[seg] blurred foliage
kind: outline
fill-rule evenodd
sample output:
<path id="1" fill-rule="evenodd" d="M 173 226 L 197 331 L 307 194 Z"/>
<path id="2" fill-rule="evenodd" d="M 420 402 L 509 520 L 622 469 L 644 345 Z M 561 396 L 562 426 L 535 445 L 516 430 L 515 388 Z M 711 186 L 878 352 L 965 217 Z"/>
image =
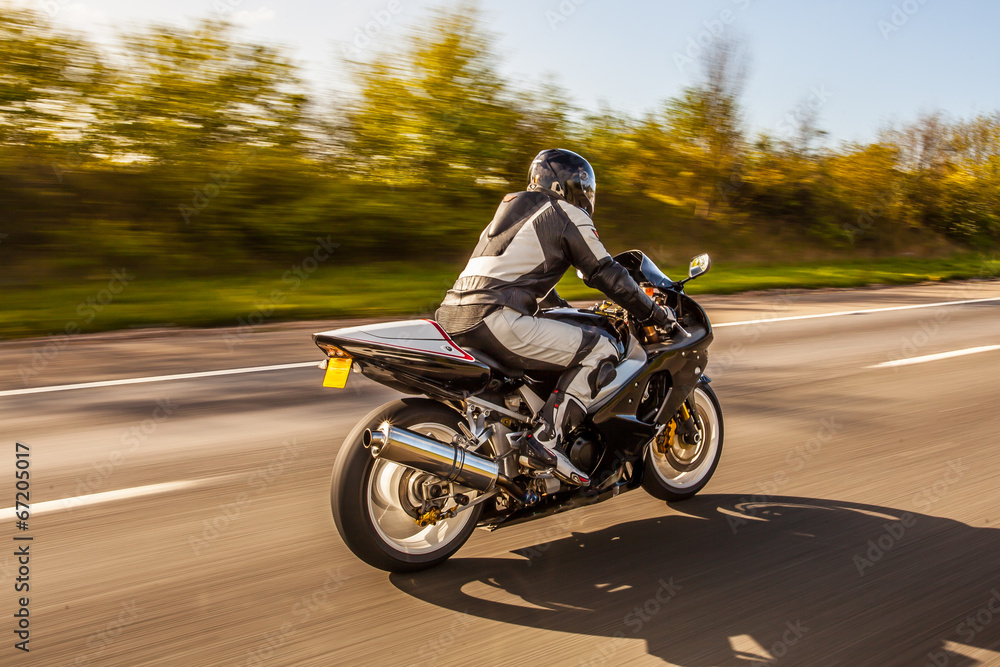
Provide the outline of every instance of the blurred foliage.
<path id="1" fill-rule="evenodd" d="M 417 258 L 409 262 L 384 262 L 345 266 L 328 262 L 311 274 L 294 271 L 284 274 L 272 271 L 243 272 L 239 275 L 157 278 L 136 272 L 136 279 L 104 307 L 96 301 L 112 274 L 106 273 L 92 284 L 79 282 L 25 287 L 5 293 L 4 309 L 0 310 L 0 339 L 45 335 L 65 335 L 69 324 L 89 332 L 165 325 L 238 327 L 233 344 L 251 336 L 260 323 L 292 320 L 397 316 L 401 318 L 425 317 L 433 313 L 453 283 L 460 268 Z M 711 272 L 689 284 L 691 294 L 720 294 L 765 289 L 852 287 L 874 284 L 904 284 L 972 278 L 994 278 L 1000 274 L 1000 261 L 970 254 L 947 258 L 889 258 L 824 262 L 768 264 L 731 264 Z M 558 292 L 567 299 L 596 302 L 603 297 L 588 287 L 570 270 L 558 285 Z M 670 276 L 682 276 L 688 271 L 686 262 L 660 266 Z"/>
<path id="2" fill-rule="evenodd" d="M 740 100 L 748 62 L 742 44 L 723 41 L 706 50 L 698 80 L 654 111 L 635 119 L 606 107 L 584 116 L 551 79 L 531 88 L 504 80 L 482 12 L 475 3 L 438 11 L 391 50 L 346 63 L 357 92 L 333 108 L 309 92 L 281 48 L 244 42 L 230 25 L 209 19 L 186 29 L 158 25 L 126 35 L 113 53 L 57 28 L 31 10 L 0 9 L 0 282 L 20 286 L 104 274 L 111 266 L 141 267 L 143 275 L 228 274 L 273 267 L 277 272 L 311 254 L 321 237 L 339 244 L 336 262 L 358 264 L 376 259 L 462 261 L 503 194 L 522 188 L 530 158 L 544 147 L 563 146 L 590 158 L 599 176 L 597 221 L 611 250 L 638 245 L 666 261 L 681 262 L 690 251 L 706 249 L 728 259 L 775 259 L 775 252 L 800 258 L 889 255 L 905 251 L 934 254 L 995 245 L 1000 238 L 1000 113 L 955 121 L 935 113 L 884 131 L 874 143 L 819 147 L 815 112 L 796 113 L 797 125 L 780 136 L 748 135 Z"/>
<path id="3" fill-rule="evenodd" d="M 124 67 L 115 69 L 96 103 L 99 109 L 95 131 L 97 143 L 94 148 L 112 160 L 195 165 L 223 157 L 233 145 L 258 148 L 295 149 L 302 140 L 303 107 L 307 99 L 292 67 L 274 48 L 234 42 L 226 25 L 208 20 L 192 30 L 181 30 L 160 26 L 125 38 Z"/>

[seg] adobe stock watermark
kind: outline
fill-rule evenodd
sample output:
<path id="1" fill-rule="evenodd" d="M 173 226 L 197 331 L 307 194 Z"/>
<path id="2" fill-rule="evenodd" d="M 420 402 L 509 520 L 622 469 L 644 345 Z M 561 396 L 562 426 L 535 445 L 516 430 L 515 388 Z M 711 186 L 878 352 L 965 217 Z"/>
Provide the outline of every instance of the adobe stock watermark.
<path id="1" fill-rule="evenodd" d="M 230 352 L 234 351 L 235 347 L 252 335 L 254 328 L 264 323 L 273 316 L 278 306 L 284 303 L 289 292 L 294 292 L 317 271 L 320 265 L 330 259 L 340 244 L 334 243 L 329 235 L 325 238 L 319 238 L 310 255 L 284 272 L 282 282 L 288 289 L 273 289 L 265 300 L 255 300 L 253 310 L 245 317 L 237 318 L 238 325 L 235 332 L 224 332 L 223 337 Z"/>
<path id="2" fill-rule="evenodd" d="M 943 327 L 951 321 L 953 310 L 949 307 L 944 307 L 934 310 L 931 316 L 921 319 L 918 323 L 918 329 L 910 335 L 901 337 L 899 347 L 887 354 L 887 362 L 897 374 L 902 366 L 898 362 L 916 357 L 921 350 L 932 343 L 939 335 Z M 994 280 L 1000 272 L 1000 264 L 994 256 L 983 260 L 973 281 L 966 282 L 955 296 L 956 299 L 974 299 L 976 295 L 976 285 L 975 280 Z"/>
<path id="3" fill-rule="evenodd" d="M 724 9 L 714 18 L 703 21 L 704 29 L 689 38 L 684 52 L 678 51 L 673 52 L 673 61 L 679 72 L 687 74 L 686 69 L 697 62 L 715 42 L 724 38 L 729 27 L 735 23 L 740 13 L 745 12 L 756 0 L 731 0 L 731 4 L 736 7 L 735 11 L 731 9 Z"/>
<path id="4" fill-rule="evenodd" d="M 990 592 L 991 596 L 980 609 L 968 616 L 956 626 L 955 632 L 964 644 L 971 645 L 975 638 L 987 628 L 996 618 L 1000 617 L 1000 590 L 993 588 Z M 928 661 L 924 667 L 949 667 L 951 663 L 951 655 L 943 651 L 935 651 L 927 653 Z M 964 658 L 960 665 L 968 664 Z"/>
<path id="5" fill-rule="evenodd" d="M 581 499 L 571 499 L 563 506 L 564 510 L 557 514 L 533 535 L 533 539 L 537 542 L 533 546 L 514 551 L 527 558 L 529 567 L 533 564 L 533 560 L 548 551 L 563 532 L 571 532 L 575 529 L 580 529 L 583 525 L 592 515 L 569 511 L 586 506 L 586 502 Z M 610 462 L 607 469 L 591 481 L 593 488 L 602 488 L 607 481 L 615 475 L 620 468 L 628 459 L 622 452 L 615 454 L 615 461 Z"/>
<path id="6" fill-rule="evenodd" d="M 49 18 L 55 18 L 65 6 L 69 4 L 70 0 L 38 0 L 37 4 L 40 10 Z"/>
<path id="7" fill-rule="evenodd" d="M 737 162 L 731 170 L 728 178 L 720 180 L 717 184 L 715 189 L 720 201 L 724 204 L 729 205 L 739 200 L 740 196 L 746 186 L 746 183 L 743 178 L 743 165 Z"/>
<path id="8" fill-rule="evenodd" d="M 239 176 L 246 164 L 256 158 L 259 151 L 258 147 L 249 148 L 247 153 L 236 160 L 231 161 L 220 171 L 211 173 L 208 180 L 201 186 L 193 189 L 193 193 L 190 205 L 184 203 L 178 204 L 178 209 L 185 224 L 190 224 L 192 218 L 200 214 L 217 197 L 230 186 L 234 177 Z"/>
<path id="9" fill-rule="evenodd" d="M 921 319 L 918 323 L 918 330 L 911 335 L 902 337 L 898 350 L 888 353 L 887 358 L 890 363 L 903 361 L 917 356 L 920 350 L 931 343 L 938 335 L 943 327 L 950 319 L 949 311 L 942 309 L 934 313 L 932 317 Z M 899 372 L 901 366 L 893 364 L 893 372 Z"/>
<path id="10" fill-rule="evenodd" d="M 473 622 L 472 618 L 467 612 L 452 612 L 450 623 L 435 623 L 434 628 L 444 628 L 439 631 L 424 644 L 417 653 L 417 662 L 408 664 L 429 664 L 438 665 L 449 658 L 453 657 L 457 642 L 470 631 Z"/>
<path id="11" fill-rule="evenodd" d="M 737 361 L 747 350 L 747 345 L 755 344 L 766 331 L 773 326 L 774 322 L 770 321 L 780 316 L 798 301 L 788 289 L 778 292 L 768 305 L 768 309 L 756 317 L 754 321 L 741 325 L 738 332 L 739 338 L 733 341 L 725 351 L 713 355 L 710 364 L 710 368 L 706 369 L 713 379 L 717 379 L 727 373 L 736 365 Z"/>
<path id="12" fill-rule="evenodd" d="M 867 544 L 867 550 L 861 554 L 854 554 L 853 561 L 860 577 L 865 576 L 867 570 L 871 568 L 883 558 L 885 554 L 892 550 L 902 541 L 908 529 L 916 525 L 916 517 L 908 512 L 901 514 L 898 520 L 882 524 L 882 532 L 875 538 L 869 540 Z"/>
<path id="13" fill-rule="evenodd" d="M 784 115 L 777 125 L 776 132 L 788 136 L 794 135 L 804 122 L 817 115 L 833 96 L 832 92 L 827 89 L 824 83 L 810 88 L 809 96 L 798 106 Z M 742 162 L 735 162 L 727 177 L 718 181 L 715 187 L 715 191 L 722 203 L 730 205 L 739 199 L 746 186 L 746 182 L 743 178 L 743 166 Z"/>
<path id="14" fill-rule="evenodd" d="M 585 4 L 588 0 L 561 0 L 555 9 L 549 9 L 545 11 L 545 17 L 549 25 L 551 31 L 556 31 L 561 24 L 566 22 L 577 10 L 581 6 Z"/>
<path id="15" fill-rule="evenodd" d="M 794 133 L 801 123 L 812 115 L 817 114 L 834 96 L 832 92 L 828 90 L 824 83 L 817 86 L 811 86 L 809 95 L 803 104 L 786 114 L 777 125 L 777 131 L 786 135 Z"/>
<path id="16" fill-rule="evenodd" d="M 889 41 L 892 35 L 902 29 L 910 20 L 914 16 L 918 13 L 923 6 L 927 4 L 928 0 L 905 0 L 903 3 L 892 5 L 892 11 L 888 17 L 879 19 L 876 25 L 884 41 Z"/>
<path id="17" fill-rule="evenodd" d="M 785 624 L 785 629 L 781 636 L 781 638 L 772 644 L 769 649 L 770 658 L 761 660 L 756 660 L 751 663 L 752 667 L 765 667 L 774 665 L 788 654 L 791 648 L 797 645 L 810 629 L 803 624 L 798 618 L 795 622 L 787 621 Z"/>
<path id="18" fill-rule="evenodd" d="M 22 382 L 27 385 L 29 380 L 45 370 L 51 362 L 55 360 L 67 345 L 72 337 L 82 332 L 80 321 L 72 320 L 64 325 L 63 332 L 54 336 L 43 345 L 33 351 L 30 365 L 18 364 L 18 372 Z M 84 324 L 91 324 L 135 278 L 135 274 L 130 274 L 126 268 L 119 270 L 113 270 L 107 286 L 78 304 L 76 310 Z"/>
<path id="19" fill-rule="evenodd" d="M 727 522 L 735 536 L 740 527 L 751 522 L 741 515 L 756 517 L 755 505 L 768 503 L 790 483 L 793 474 L 802 471 L 812 459 L 822 451 L 823 447 L 835 438 L 842 428 L 834 416 L 820 419 L 816 434 L 805 443 L 797 446 L 784 457 L 785 467 L 774 472 L 770 479 L 758 484 L 758 493 L 749 497 L 745 496 L 740 499 L 737 504 L 746 506 L 740 516 L 726 513 Z"/>
<path id="20" fill-rule="evenodd" d="M 222 19 L 228 19 L 244 4 L 244 0 L 214 0 L 212 7 L 216 16 Z"/>
<path id="21" fill-rule="evenodd" d="M 956 627 L 956 632 L 962 639 L 967 644 L 971 643 L 977 635 L 993 622 L 995 618 L 1000 617 L 1000 592 L 995 587 L 991 591 L 992 595 L 980 609 L 976 612 L 967 617 Z"/>
<path id="22" fill-rule="evenodd" d="M 101 460 L 91 464 L 93 471 L 84 478 L 77 477 L 74 497 L 63 500 L 67 509 L 71 509 L 80 504 L 80 497 L 98 492 L 115 470 L 132 458 L 143 444 L 154 434 L 161 424 L 170 418 L 180 406 L 167 399 L 158 399 L 149 417 L 127 429 L 119 438 L 120 447 L 113 450 Z"/>
<path id="23" fill-rule="evenodd" d="M 514 552 L 528 559 L 527 564 L 531 567 L 535 559 L 545 554 L 552 546 L 554 542 L 565 532 L 571 532 L 582 527 L 583 523 L 587 520 L 587 516 L 577 516 L 574 512 L 559 512 L 542 528 L 531 537 L 536 542 L 533 546 L 518 550 Z"/>
<path id="24" fill-rule="evenodd" d="M 878 220 L 885 216 L 889 208 L 902 192 L 902 186 L 899 180 L 894 180 L 887 190 L 882 191 L 875 202 L 857 216 L 857 224 L 845 223 L 842 228 L 848 237 L 849 242 L 853 245 L 859 237 L 867 233 L 874 227 Z"/>
<path id="25" fill-rule="evenodd" d="M 253 503 L 255 499 L 265 493 L 285 472 L 286 466 L 298 459 L 305 450 L 298 444 L 296 438 L 283 442 L 281 451 L 277 458 L 266 465 L 259 467 L 248 475 L 246 483 L 248 489 L 237 494 L 232 501 L 218 506 L 219 512 L 211 519 L 203 519 L 201 535 L 189 535 L 188 541 L 195 555 L 199 556 L 231 527 Z"/>
<path id="26" fill-rule="evenodd" d="M 51 168 L 59 184 L 62 184 L 66 173 L 79 168 L 84 163 L 84 156 L 78 147 L 74 147 L 65 151 L 65 157 L 62 161 L 52 164 Z"/>
<path id="27" fill-rule="evenodd" d="M 947 463 L 947 470 L 942 477 L 931 485 L 914 494 L 912 502 L 917 509 L 923 512 L 938 502 L 949 492 L 950 488 L 959 482 L 967 469 L 960 458 Z"/>
<path id="28" fill-rule="evenodd" d="M 132 599 L 129 603 L 121 603 L 122 610 L 115 619 L 107 623 L 104 629 L 89 636 L 86 643 L 87 653 L 76 657 L 73 664 L 77 667 L 86 667 L 92 664 L 90 660 L 100 658 L 108 647 L 130 626 L 136 623 L 143 609 L 136 606 L 136 600 Z"/>
<path id="29" fill-rule="evenodd" d="M 355 28 L 353 37 L 349 45 L 342 45 L 343 56 L 357 59 L 361 57 L 363 52 L 377 42 L 378 36 L 384 31 L 390 27 L 396 17 L 402 13 L 404 7 L 400 0 L 390 0 L 383 9 L 371 11 L 371 19 L 362 25 Z"/>
<path id="30" fill-rule="evenodd" d="M 883 523 L 881 534 L 868 541 L 866 551 L 862 554 L 854 554 L 853 561 L 860 577 L 865 576 L 866 571 L 874 567 L 885 555 L 896 547 L 904 538 L 908 530 L 917 525 L 917 517 L 909 512 L 904 512 L 897 521 Z M 917 509 L 924 511 L 941 500 L 962 477 L 965 469 L 960 459 L 947 462 L 946 471 L 939 480 L 915 494 L 912 499 L 913 504 Z"/>
<path id="31" fill-rule="evenodd" d="M 669 604 L 683 587 L 671 578 L 665 580 L 661 578 L 657 581 L 659 585 L 654 594 L 641 604 L 636 606 L 623 616 L 622 623 L 633 636 L 639 634 L 647 624 Z M 602 642 L 596 650 L 597 654 L 586 661 L 579 663 L 582 667 L 595 667 L 608 664 L 613 661 L 615 657 L 626 643 L 628 636 L 623 630 L 616 630 L 607 642 Z"/>
<path id="32" fill-rule="evenodd" d="M 286 618 L 279 627 L 260 636 L 247 653 L 247 659 L 243 664 L 247 667 L 252 667 L 263 664 L 296 633 L 297 627 L 308 620 L 330 601 L 330 596 L 341 590 L 351 577 L 342 574 L 342 568 L 338 567 L 335 571 L 331 568 L 326 570 L 324 583 L 310 594 L 303 596 L 294 603 L 290 611 L 291 618 Z"/>
<path id="33" fill-rule="evenodd" d="M 630 631 L 633 635 L 637 635 L 669 602 L 675 598 L 682 587 L 674 582 L 672 578 L 665 580 L 661 578 L 658 582 L 659 587 L 653 595 L 642 604 L 636 606 L 622 618 L 622 622 Z M 611 636 L 611 641 L 602 643 L 597 650 L 599 654 L 580 664 L 589 667 L 594 667 L 607 664 L 617 654 L 627 638 L 626 632 L 617 629 Z"/>

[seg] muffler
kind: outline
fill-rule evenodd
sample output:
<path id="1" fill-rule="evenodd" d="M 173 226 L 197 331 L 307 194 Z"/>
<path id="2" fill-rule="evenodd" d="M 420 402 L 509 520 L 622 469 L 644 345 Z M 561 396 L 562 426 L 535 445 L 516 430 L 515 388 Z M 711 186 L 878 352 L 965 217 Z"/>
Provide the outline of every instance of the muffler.
<path id="1" fill-rule="evenodd" d="M 445 481 L 466 486 L 484 493 L 500 487 L 524 504 L 532 504 L 534 493 L 525 490 L 500 472 L 499 464 L 495 461 L 451 444 L 444 443 L 403 428 L 391 426 L 386 421 L 376 430 L 366 430 L 363 436 L 363 443 L 371 452 L 374 458 L 387 460 L 440 478 Z"/>

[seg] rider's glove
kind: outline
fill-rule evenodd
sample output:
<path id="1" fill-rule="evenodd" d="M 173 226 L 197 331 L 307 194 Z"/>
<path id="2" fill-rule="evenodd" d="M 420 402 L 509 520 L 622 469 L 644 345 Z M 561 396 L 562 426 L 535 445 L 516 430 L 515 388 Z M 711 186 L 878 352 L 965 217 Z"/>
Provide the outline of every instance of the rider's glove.
<path id="1" fill-rule="evenodd" d="M 673 310 L 669 307 L 655 304 L 651 313 L 640 325 L 647 326 L 655 325 L 663 329 L 670 330 L 677 324 L 677 319 Z"/>

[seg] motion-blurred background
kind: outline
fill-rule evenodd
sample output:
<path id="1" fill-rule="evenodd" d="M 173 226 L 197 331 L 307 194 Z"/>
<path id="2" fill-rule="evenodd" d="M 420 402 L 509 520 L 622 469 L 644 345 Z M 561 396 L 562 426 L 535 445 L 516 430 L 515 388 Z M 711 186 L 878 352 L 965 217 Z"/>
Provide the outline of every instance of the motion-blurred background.
<path id="1" fill-rule="evenodd" d="M 22 568 L 12 546 L 0 555 L 0 665 L 60 666 L 599 665 L 1000 665 L 998 494 L 1000 241 L 1000 4 L 966 0 L 770 0 L 498 0 L 475 3 L 439 0 L 0 0 L 0 339 L 0 474 L 0 510 L 8 535 L 31 536 L 30 591 L 13 590 Z M 372 409 L 400 395 L 355 373 L 344 390 L 324 390 L 311 333 L 358 317 L 403 319 L 434 312 L 505 193 L 522 189 L 531 157 L 552 145 L 577 150 L 593 162 L 599 178 L 595 222 L 611 253 L 641 247 L 672 275 L 685 271 L 691 254 L 709 252 L 715 268 L 690 285 L 716 327 L 708 368 L 725 414 L 725 450 L 712 483 L 693 501 L 669 506 L 637 490 L 603 504 L 473 537 L 449 563 L 421 575 L 390 576 L 357 560 L 340 539 L 330 514 L 330 472 L 350 430 Z M 16 526 L 15 442 L 30 448 L 30 518 Z M 30 654 L 12 646 L 20 595 L 30 596 Z M 873 284 L 922 283 L 863 290 L 745 290 Z M 571 274 L 558 289 L 570 299 L 594 296 Z"/>
<path id="2" fill-rule="evenodd" d="M 984 4 L 856 3 L 817 7 L 765 7 L 748 0 L 707 3 L 476 2 L 358 2 L 278 9 L 235 0 L 157 4 L 7 0 L 0 7 L 0 282 L 5 297 L 0 337 L 61 333 L 70 319 L 87 331 L 159 324 L 234 325 L 254 313 L 268 320 L 430 312 L 439 303 L 503 193 L 522 189 L 527 165 L 540 148 L 562 146 L 590 158 L 599 176 L 597 224 L 611 252 L 640 247 L 673 271 L 701 250 L 730 265 L 698 286 L 716 292 L 761 287 L 843 285 L 975 276 L 1000 238 L 1000 123 L 994 92 L 1000 53 L 985 33 L 998 11 Z M 123 268 L 132 277 L 125 289 L 82 307 Z M 571 298 L 585 293 L 571 278 L 563 288 Z"/>

